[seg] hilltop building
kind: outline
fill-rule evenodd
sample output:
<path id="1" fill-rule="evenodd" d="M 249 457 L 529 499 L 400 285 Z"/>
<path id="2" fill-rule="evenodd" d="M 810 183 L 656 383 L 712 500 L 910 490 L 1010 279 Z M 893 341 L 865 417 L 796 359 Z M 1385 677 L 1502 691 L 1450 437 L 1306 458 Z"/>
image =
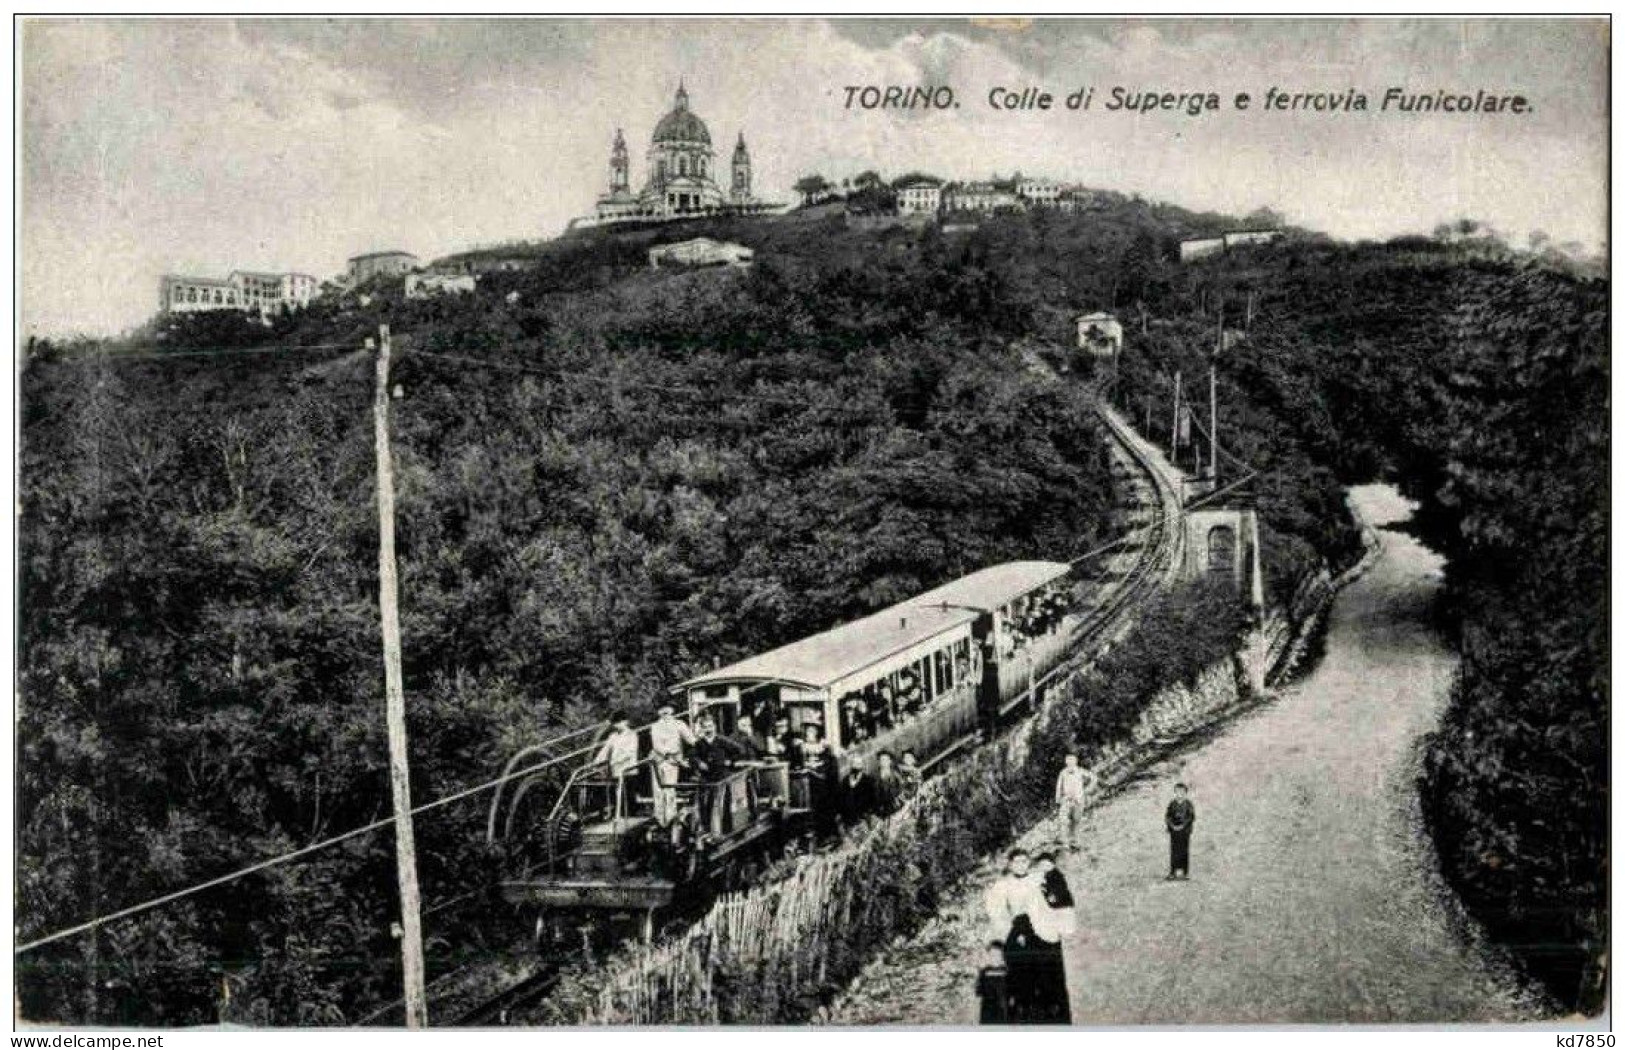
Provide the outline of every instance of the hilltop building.
<path id="1" fill-rule="evenodd" d="M 593 215 L 576 220 L 571 226 L 634 222 L 664 221 L 710 214 L 757 214 L 781 210 L 781 206 L 756 198 L 752 185 L 752 159 L 741 131 L 732 152 L 725 186 L 717 181 L 716 160 L 708 125 L 691 108 L 685 87 L 680 82 L 672 109 L 656 124 L 646 156 L 647 176 L 642 188 L 633 192 L 629 152 L 623 132 L 617 128 L 611 149 L 607 190 L 599 197 Z"/>
<path id="2" fill-rule="evenodd" d="M 256 312 L 265 315 L 284 307 L 302 307 L 317 295 L 318 282 L 315 277 L 297 272 L 273 273 L 250 271 L 234 271 L 225 279 L 164 274 L 160 279 L 160 313 L 189 313 L 223 309 Z"/>
<path id="3" fill-rule="evenodd" d="M 902 214 L 935 214 L 941 209 L 942 201 L 943 181 L 933 176 L 925 175 L 916 175 L 899 180 L 892 185 L 898 212 Z"/>
<path id="4" fill-rule="evenodd" d="M 410 273 L 419 268 L 419 259 L 411 253 L 398 250 L 386 250 L 362 254 L 351 258 L 347 261 L 346 278 L 351 287 L 377 276 L 397 277 Z"/>
<path id="5" fill-rule="evenodd" d="M 1017 194 L 1014 183 L 1002 181 L 982 181 L 965 183 L 950 187 L 944 195 L 943 208 L 949 211 L 969 211 L 988 212 L 1017 210 L 1023 208 L 1027 203 Z"/>
<path id="6" fill-rule="evenodd" d="M 1050 180 L 1038 178 L 1023 178 L 1017 177 L 1015 191 L 1018 197 L 1034 206 L 1054 206 L 1058 204 L 1065 189 L 1060 183 Z"/>

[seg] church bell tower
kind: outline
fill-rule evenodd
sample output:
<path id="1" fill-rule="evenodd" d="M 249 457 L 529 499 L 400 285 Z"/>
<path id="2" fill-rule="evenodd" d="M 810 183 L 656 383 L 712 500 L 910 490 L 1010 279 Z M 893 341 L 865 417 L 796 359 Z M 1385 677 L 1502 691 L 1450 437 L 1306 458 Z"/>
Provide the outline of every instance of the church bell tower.
<path id="1" fill-rule="evenodd" d="M 741 131 L 732 159 L 732 176 L 730 196 L 732 202 L 738 204 L 749 202 L 751 195 L 751 160 Z"/>
<path id="2" fill-rule="evenodd" d="M 627 193 L 629 188 L 629 157 L 622 131 L 618 128 L 615 135 L 610 162 L 609 192 L 612 196 Z"/>

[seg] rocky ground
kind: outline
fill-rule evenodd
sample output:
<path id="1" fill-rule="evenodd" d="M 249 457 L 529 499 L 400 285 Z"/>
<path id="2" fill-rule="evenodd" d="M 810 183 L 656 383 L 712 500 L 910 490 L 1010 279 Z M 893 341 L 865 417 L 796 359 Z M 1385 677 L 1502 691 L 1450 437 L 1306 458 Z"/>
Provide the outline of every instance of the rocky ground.
<path id="1" fill-rule="evenodd" d="M 1439 884 L 1415 798 L 1418 739 L 1438 722 L 1455 659 L 1427 623 L 1427 606 L 1441 579 L 1441 560 L 1405 533 L 1384 529 L 1384 549 L 1372 569 L 1340 595 L 1330 617 L 1325 656 L 1313 672 L 1202 744 L 1156 765 L 1090 814 L 1085 850 L 1062 863 L 1079 903 L 1079 930 L 1065 946 L 1074 1020 L 1078 1024 L 1481 1022 L 1533 1019 L 1541 1008 L 1494 959 L 1475 945 Z M 976 1022 L 975 973 L 988 960 L 979 897 L 993 874 L 991 865 L 924 930 L 869 967 L 833 1010 L 832 1021 L 850 1024 L 972 1024 Z M 1161 815 L 1175 780 L 1188 782 L 1198 811 L 1189 882 L 1166 882 L 1167 846 Z M 1409 510 L 1390 488 L 1370 486 L 1353 493 L 1359 509 L 1375 527 L 1403 520 Z M 1057 832 L 1049 821 L 1029 835 L 1029 844 L 1047 844 Z"/>

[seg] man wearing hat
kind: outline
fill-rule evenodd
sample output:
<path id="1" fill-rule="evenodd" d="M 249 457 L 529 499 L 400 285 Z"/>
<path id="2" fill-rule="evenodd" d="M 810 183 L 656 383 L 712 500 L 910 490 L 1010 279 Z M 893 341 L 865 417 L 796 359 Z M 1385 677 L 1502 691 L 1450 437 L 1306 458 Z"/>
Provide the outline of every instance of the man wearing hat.
<path id="1" fill-rule="evenodd" d="M 657 719 L 649 729 L 654 785 L 654 813 L 656 821 L 663 827 L 669 827 L 677 816 L 676 786 L 680 776 L 684 748 L 693 746 L 696 738 L 689 726 L 675 718 L 676 706 L 671 700 L 662 700 L 657 705 Z"/>
<path id="2" fill-rule="evenodd" d="M 610 714 L 611 733 L 595 757 L 595 762 L 607 766 L 609 778 L 615 783 L 615 816 L 618 819 L 626 814 L 626 781 L 637 763 L 638 740 L 636 730 L 632 728 L 630 720 L 623 711 L 616 710 Z"/>
<path id="3" fill-rule="evenodd" d="M 1174 786 L 1175 796 L 1166 809 L 1165 822 L 1170 838 L 1170 861 L 1169 880 L 1189 878 L 1189 853 L 1190 839 L 1195 817 L 1194 804 L 1189 800 L 1187 785 L 1181 782 Z"/>

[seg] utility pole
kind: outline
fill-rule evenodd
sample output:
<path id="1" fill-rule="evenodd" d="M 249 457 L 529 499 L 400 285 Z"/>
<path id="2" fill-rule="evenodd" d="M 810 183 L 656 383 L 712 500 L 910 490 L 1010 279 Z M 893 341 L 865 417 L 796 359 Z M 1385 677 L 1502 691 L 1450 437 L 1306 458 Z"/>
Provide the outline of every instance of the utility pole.
<path id="1" fill-rule="evenodd" d="M 1170 444 L 1173 462 L 1177 467 L 1180 442 L 1179 433 L 1182 387 L 1182 373 L 1176 370 L 1174 389 L 1173 414 L 1172 429 Z"/>
<path id="2" fill-rule="evenodd" d="M 386 714 L 400 903 L 405 1021 L 407 1028 L 424 1028 L 428 1026 L 422 933 L 409 774 L 409 759 L 401 662 L 398 585 L 394 530 L 395 516 L 392 464 L 389 434 L 389 376 L 391 345 L 388 325 L 380 325 L 375 402 L 375 424 L 379 529 L 379 600 L 385 676 Z"/>
<path id="3" fill-rule="evenodd" d="M 1216 362 L 1223 345 L 1224 327 L 1224 317 L 1223 300 L 1221 296 L 1218 308 L 1218 325 L 1215 344 L 1210 364 L 1210 476 L 1217 486 L 1218 438 L 1217 417 Z"/>

